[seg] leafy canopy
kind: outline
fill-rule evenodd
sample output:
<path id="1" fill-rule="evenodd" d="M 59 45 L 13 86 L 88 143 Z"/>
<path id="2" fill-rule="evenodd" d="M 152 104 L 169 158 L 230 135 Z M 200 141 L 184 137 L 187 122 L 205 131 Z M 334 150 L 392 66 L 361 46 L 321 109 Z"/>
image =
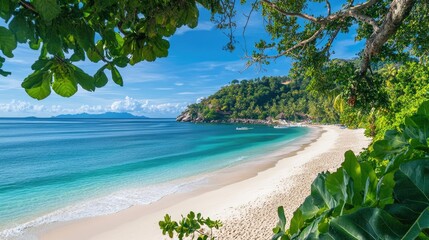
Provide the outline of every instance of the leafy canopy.
<path id="1" fill-rule="evenodd" d="M 177 28 L 186 25 L 192 28 L 196 27 L 199 13 L 198 5 L 208 9 L 214 14 L 222 12 L 222 6 L 218 0 L 156 0 L 150 1 L 128 0 L 124 1 L 98 0 L 0 0 L 0 16 L 6 23 L 8 27 L 0 27 L 0 54 L 0 75 L 5 76 L 12 74 L 2 69 L 5 57 L 12 58 L 18 43 L 27 44 L 32 49 L 40 53 L 39 58 L 32 66 L 33 73 L 23 80 L 22 86 L 31 97 L 41 100 L 50 95 L 51 90 L 64 97 L 69 97 L 75 94 L 79 86 L 88 91 L 94 91 L 107 83 L 109 74 L 116 84 L 123 86 L 123 80 L 118 69 L 144 61 L 153 61 L 158 58 L 167 56 L 170 45 L 167 38 L 174 34 Z M 87 59 L 94 63 L 103 63 L 102 67 L 92 77 L 74 64 Z"/>

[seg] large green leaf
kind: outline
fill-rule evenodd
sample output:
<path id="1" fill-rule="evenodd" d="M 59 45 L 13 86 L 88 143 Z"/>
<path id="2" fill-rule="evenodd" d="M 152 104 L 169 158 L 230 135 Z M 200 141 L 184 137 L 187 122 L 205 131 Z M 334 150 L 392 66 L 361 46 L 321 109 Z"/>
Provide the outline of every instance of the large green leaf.
<path id="1" fill-rule="evenodd" d="M 407 228 L 387 212 L 378 208 L 362 208 L 354 213 L 338 217 L 330 221 L 328 233 L 322 235 L 320 239 L 355 239 L 378 240 L 400 239 L 406 232 Z"/>
<path id="2" fill-rule="evenodd" d="M 394 189 L 395 204 L 386 206 L 387 210 L 405 223 L 412 224 L 417 219 L 421 212 L 429 206 L 429 159 L 422 159 L 401 164 L 399 169 L 395 174 L 395 179 L 396 183 Z"/>
<path id="3" fill-rule="evenodd" d="M 419 108 L 417 112 L 419 114 L 423 116 L 425 116 L 429 118 L 429 101 L 426 101 L 422 103 Z"/>
<path id="4" fill-rule="evenodd" d="M 325 185 L 326 183 L 326 188 L 333 197 L 338 201 L 343 200 L 344 205 L 347 201 L 351 204 L 351 199 L 350 195 L 353 195 L 353 192 L 350 193 L 348 190 L 347 185 L 349 183 L 350 179 L 349 175 L 341 168 L 339 170 L 331 174 L 327 175 Z"/>
<path id="5" fill-rule="evenodd" d="M 105 69 L 101 69 L 99 70 L 98 70 L 94 76 L 95 82 L 95 86 L 98 88 L 102 87 L 106 85 L 108 81 L 108 79 L 106 75 L 103 70 Z"/>
<path id="6" fill-rule="evenodd" d="M 9 24 L 9 28 L 15 35 L 18 42 L 22 43 L 26 43 L 28 39 L 34 39 L 34 29 L 32 29 L 30 24 L 32 24 L 31 22 L 27 21 L 27 19 L 22 15 L 18 15 L 13 18 Z"/>
<path id="7" fill-rule="evenodd" d="M 278 212 L 279 222 L 278 222 L 276 227 L 273 230 L 273 231 L 275 234 L 272 238 L 272 240 L 276 240 L 281 237 L 285 235 L 286 218 L 285 216 L 284 209 L 281 205 L 279 208 L 278 206 Z"/>
<path id="8" fill-rule="evenodd" d="M 307 225 L 306 220 L 314 218 L 328 211 L 332 210 L 337 207 L 341 203 L 336 201 L 336 200 L 327 189 L 326 182 L 327 173 L 320 173 L 314 181 L 311 186 L 311 195 L 306 198 L 304 202 L 294 214 L 293 218 L 291 220 L 290 230 L 290 234 L 296 234 L 302 227 Z"/>
<path id="9" fill-rule="evenodd" d="M 389 159 L 395 156 L 402 151 L 404 147 L 408 144 L 408 142 L 404 135 L 395 130 L 388 130 L 386 132 L 383 140 L 376 141 L 373 145 L 373 152 L 371 152 L 371 156 L 372 156 L 381 160 L 388 159 Z"/>
<path id="10" fill-rule="evenodd" d="M 58 16 L 61 11 L 60 7 L 57 2 L 56 0 L 33 0 L 33 4 L 37 11 L 46 22 L 50 22 L 51 21 Z"/>
<path id="11" fill-rule="evenodd" d="M 49 96 L 51 92 L 51 88 L 50 84 L 52 79 L 52 74 L 48 72 L 45 72 L 43 75 L 43 79 L 41 83 L 40 84 L 29 89 L 25 89 L 25 90 L 29 96 L 38 100 L 41 100 Z"/>
<path id="12" fill-rule="evenodd" d="M 30 89 L 41 84 L 43 80 L 43 76 L 44 72 L 42 71 L 35 71 L 24 79 L 23 84 L 22 82 L 21 86 L 26 89 Z"/>
<path id="13" fill-rule="evenodd" d="M 52 63 L 52 61 L 48 59 L 39 59 L 35 61 L 31 67 L 31 69 L 36 71 L 39 70 L 44 69 L 42 68 L 49 67 Z"/>
<path id="14" fill-rule="evenodd" d="M 17 46 L 17 42 L 16 42 L 14 34 L 8 29 L 4 27 L 0 26 L 0 49 L 6 57 L 12 58 L 14 56 L 12 52 Z"/>
<path id="15" fill-rule="evenodd" d="M 376 200 L 377 200 L 380 207 L 383 207 L 388 204 L 392 204 L 393 202 L 393 189 L 395 184 L 393 171 L 383 176 L 379 181 L 377 185 L 377 191 L 376 196 L 377 196 Z"/>
<path id="16" fill-rule="evenodd" d="M 412 226 L 408 231 L 403 237 L 402 239 L 406 240 L 407 239 L 416 239 L 423 234 L 427 238 L 425 239 L 429 238 L 427 230 L 429 229 L 429 207 L 423 211 Z M 423 230 L 426 230 L 426 233 L 423 233 Z"/>
<path id="17" fill-rule="evenodd" d="M 95 91 L 95 81 L 93 77 L 87 74 L 81 69 L 77 67 L 74 66 L 74 72 L 75 78 L 79 85 L 84 89 L 88 91 Z"/>
<path id="18" fill-rule="evenodd" d="M 405 130 L 404 128 L 405 134 L 406 134 L 410 137 L 409 138 L 415 139 L 422 144 L 427 146 L 427 140 L 429 137 L 429 117 L 422 115 L 419 115 L 408 118 L 405 119 Z"/>
<path id="19" fill-rule="evenodd" d="M 120 86 L 123 86 L 123 81 L 122 77 L 116 67 L 113 66 L 111 69 L 112 78 L 114 82 Z"/>
<path id="20" fill-rule="evenodd" d="M 50 54 L 55 55 L 61 52 L 62 52 L 62 43 L 63 45 L 62 39 L 61 39 L 59 34 L 53 29 L 52 30 L 47 32 L 45 41 L 46 45 L 46 49 Z"/>
<path id="21" fill-rule="evenodd" d="M 61 72 L 55 72 L 54 79 L 55 79 L 52 85 L 52 89 L 59 95 L 65 97 L 70 97 L 74 95 L 77 91 L 77 83 L 75 79 L 73 79 L 74 75 L 72 74 L 67 74 L 69 75 L 64 74 Z"/>

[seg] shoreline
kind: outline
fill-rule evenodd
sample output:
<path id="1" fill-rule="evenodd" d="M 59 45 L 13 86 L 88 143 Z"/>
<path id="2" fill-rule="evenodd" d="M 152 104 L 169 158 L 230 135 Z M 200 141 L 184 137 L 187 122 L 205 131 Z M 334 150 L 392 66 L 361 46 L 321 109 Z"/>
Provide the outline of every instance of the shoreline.
<path id="1" fill-rule="evenodd" d="M 220 236 L 229 231 L 228 223 L 237 218 L 241 209 L 249 202 L 266 198 L 274 194 L 279 186 L 275 184 L 298 174 L 303 170 L 299 168 L 316 156 L 326 152 L 334 146 L 338 139 L 337 132 L 345 130 L 332 126 L 321 126 L 312 128 L 305 138 L 300 140 L 300 145 L 292 144 L 297 149 L 284 153 L 288 148 L 279 150 L 267 157 L 271 160 L 265 163 L 257 162 L 243 163 L 233 167 L 217 171 L 207 177 L 206 183 L 195 190 L 189 192 L 177 193 L 167 196 L 153 203 L 143 206 L 134 206 L 116 213 L 106 215 L 75 220 L 68 222 L 56 223 L 30 229 L 29 233 L 37 239 L 125 239 L 167 239 L 162 236 L 157 223 L 168 212 L 174 219 L 178 219 L 181 214 L 186 214 L 191 210 L 198 212 L 215 219 L 219 219 L 225 223 L 225 227 L 219 232 Z M 219 237 L 221 239 L 236 239 L 236 235 L 227 237 Z M 299 159 L 305 156 L 305 161 Z M 236 194 L 239 189 L 240 195 Z M 270 228 L 268 234 L 272 233 Z"/>

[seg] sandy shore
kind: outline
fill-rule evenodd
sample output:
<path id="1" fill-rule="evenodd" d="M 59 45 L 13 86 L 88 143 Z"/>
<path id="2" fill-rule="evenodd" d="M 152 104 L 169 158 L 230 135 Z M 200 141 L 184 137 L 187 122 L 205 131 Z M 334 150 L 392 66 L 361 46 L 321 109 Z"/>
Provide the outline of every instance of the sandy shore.
<path id="1" fill-rule="evenodd" d="M 277 221 L 276 207 L 283 205 L 288 219 L 290 219 L 294 210 L 299 206 L 310 192 L 310 186 L 319 171 L 334 170 L 342 163 L 344 151 L 351 149 L 357 153 L 369 144 L 369 139 L 365 138 L 362 130 L 355 130 L 341 129 L 335 126 L 323 126 L 313 133 L 315 139 L 295 153 L 285 156 L 270 168 L 259 165 L 253 169 L 250 164 L 248 174 L 241 172 L 238 176 L 230 172 L 213 176 L 210 183 L 196 191 L 169 196 L 147 206 L 135 206 L 115 214 L 90 218 L 64 223 L 53 224 L 32 230 L 38 239 L 47 240 L 89 239 L 96 240 L 129 240 L 140 239 L 151 240 L 168 239 L 162 236 L 157 223 L 167 212 L 176 219 L 192 210 L 215 219 L 219 219 L 224 223 L 224 227 L 217 233 L 218 239 L 270 239 L 273 228 Z"/>

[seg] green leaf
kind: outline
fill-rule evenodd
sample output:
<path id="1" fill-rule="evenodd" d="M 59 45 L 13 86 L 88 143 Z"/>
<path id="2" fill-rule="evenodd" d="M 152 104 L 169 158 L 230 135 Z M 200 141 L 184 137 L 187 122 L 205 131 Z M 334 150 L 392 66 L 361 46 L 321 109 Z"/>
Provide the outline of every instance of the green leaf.
<path id="1" fill-rule="evenodd" d="M 52 78 L 52 74 L 48 72 L 45 72 L 43 75 L 43 79 L 40 85 L 36 86 L 33 86 L 33 87 L 29 89 L 25 89 L 25 90 L 29 96 L 38 100 L 41 100 L 49 96 L 51 92 L 51 88 L 50 85 Z"/>
<path id="2" fill-rule="evenodd" d="M 336 199 L 330 193 L 327 189 L 326 183 L 327 173 L 321 173 L 313 182 L 311 186 L 311 195 L 306 198 L 304 202 L 294 214 L 293 218 L 291 219 L 290 234 L 294 234 L 306 224 L 306 220 L 316 218 L 321 215 L 334 209 L 341 203 L 336 201 Z M 297 211 L 301 211 L 300 213 Z"/>
<path id="3" fill-rule="evenodd" d="M 393 172 L 392 172 L 383 176 L 378 183 L 377 188 L 377 195 L 376 193 L 377 199 L 375 199 L 379 202 L 379 206 L 382 207 L 386 206 L 388 204 L 392 204 L 393 202 L 393 191 L 395 183 L 394 179 L 394 175 Z"/>
<path id="4" fill-rule="evenodd" d="M 5 71 L 0 68 L 0 75 L 4 76 L 5 77 L 6 77 L 12 73 L 10 72 Z"/>
<path id="5" fill-rule="evenodd" d="M 82 70 L 79 68 L 74 66 L 74 72 L 75 78 L 78 84 L 84 89 L 91 92 L 94 91 L 95 91 L 95 81 L 93 77 L 87 74 Z"/>
<path id="6" fill-rule="evenodd" d="M 426 101 L 422 103 L 418 109 L 417 114 L 428 117 L 429 119 L 429 101 Z"/>
<path id="7" fill-rule="evenodd" d="M 386 210 L 388 211 L 402 221 L 410 224 L 414 222 L 424 209 L 426 209 L 429 205 L 429 159 L 424 159 L 420 160 L 417 160 L 401 164 L 398 171 L 395 174 L 394 178 L 396 182 L 394 189 L 395 204 L 386 206 Z"/>
<path id="8" fill-rule="evenodd" d="M 61 11 L 60 7 L 57 2 L 56 0 L 34 0 L 33 3 L 34 6 L 37 11 L 41 16 L 44 21 L 49 22 L 56 18 L 60 13 Z"/>
<path id="9" fill-rule="evenodd" d="M 100 88 L 106 85 L 108 81 L 108 79 L 106 75 L 102 69 L 98 70 L 94 76 L 95 82 L 95 86 L 98 88 Z"/>
<path id="10" fill-rule="evenodd" d="M 408 239 L 417 239 L 420 234 L 425 230 L 429 229 L 429 207 L 422 212 L 415 222 L 408 231 L 408 232 L 401 238 L 405 240 Z M 426 237 L 428 237 L 427 234 Z"/>
<path id="11" fill-rule="evenodd" d="M 398 239 L 405 234 L 407 228 L 396 219 L 384 210 L 377 208 L 362 208 L 354 213 L 338 217 L 330 221 L 329 231 L 321 236 L 321 239 L 358 239 L 377 240 L 381 239 L 385 240 L 394 239 Z"/>
<path id="12" fill-rule="evenodd" d="M 335 173 L 329 174 L 327 175 L 325 183 L 326 187 L 326 188 L 332 196 L 334 196 L 337 201 L 343 201 L 343 205 L 347 202 L 352 203 L 350 198 L 354 195 L 352 191 L 349 195 L 347 185 L 349 182 L 350 178 L 346 171 L 342 170 L 344 169 L 342 168 L 338 169 Z M 348 196 L 351 195 L 351 197 Z"/>
<path id="13" fill-rule="evenodd" d="M 153 47 L 148 46 L 150 45 L 145 45 L 142 49 L 141 55 L 148 61 L 153 62 L 151 61 L 155 61 L 156 57 L 154 51 L 153 52 Z"/>
<path id="14" fill-rule="evenodd" d="M 74 95 L 77 91 L 77 83 L 75 79 L 73 79 L 74 75 L 75 74 L 66 74 L 62 72 L 58 71 L 54 73 L 54 81 L 52 85 L 52 89 L 59 95 L 65 97 L 70 97 Z"/>
<path id="15" fill-rule="evenodd" d="M 17 42 L 16 42 L 14 34 L 8 29 L 4 27 L 0 26 L 0 50 L 2 50 L 3 54 L 8 57 L 11 58 L 14 56 L 12 52 L 17 46 Z"/>
<path id="16" fill-rule="evenodd" d="M 35 71 L 27 77 L 26 77 L 21 85 L 22 87 L 26 89 L 30 89 L 37 86 L 40 86 L 43 80 L 43 76 L 44 72 L 42 71 Z"/>
<path id="17" fill-rule="evenodd" d="M 93 44 L 94 46 L 94 38 L 95 34 L 93 29 L 91 29 L 88 25 L 84 23 L 81 23 L 76 25 L 75 34 L 77 41 L 82 49 L 88 51 Z"/>
<path id="18" fill-rule="evenodd" d="M 54 29 L 50 30 L 52 31 L 48 31 L 48 34 L 47 32 L 45 41 L 46 45 L 46 49 L 50 54 L 55 55 L 61 52 L 62 52 L 62 41 L 61 39 Z"/>
<path id="19" fill-rule="evenodd" d="M 300 230 L 304 225 L 305 220 L 302 215 L 302 212 L 299 207 L 294 213 L 292 218 L 291 221 L 289 230 L 291 234 L 298 233 Z"/>
<path id="20" fill-rule="evenodd" d="M 29 47 L 33 50 L 37 50 L 39 49 L 41 44 L 41 40 L 40 39 L 38 40 L 30 40 L 29 43 Z"/>
<path id="21" fill-rule="evenodd" d="M 284 209 L 281 205 L 279 208 L 278 206 L 278 211 L 279 223 L 283 231 L 285 230 L 286 220 Z"/>
<path id="22" fill-rule="evenodd" d="M 429 137 L 429 119 L 427 116 L 421 115 L 417 115 L 409 118 L 405 118 L 405 126 L 404 133 L 409 136 L 409 137 L 417 140 L 422 144 L 427 146 L 427 140 Z"/>
<path id="23" fill-rule="evenodd" d="M 34 36 L 31 36 L 34 34 L 34 30 L 31 29 L 29 23 L 26 18 L 21 15 L 18 15 L 13 18 L 9 24 L 9 28 L 15 35 L 18 42 L 22 43 L 26 43 L 29 38 L 33 38 L 34 40 Z"/>
<path id="24" fill-rule="evenodd" d="M 0 0 L 0 18 L 2 18 L 7 22 L 10 18 L 15 8 L 18 3 L 18 1 L 4 0 Z"/>
<path id="25" fill-rule="evenodd" d="M 128 57 L 124 56 L 116 58 L 113 61 L 113 63 L 117 66 L 122 68 L 127 66 L 127 65 L 129 61 Z"/>
<path id="26" fill-rule="evenodd" d="M 34 63 L 31 67 L 31 69 L 37 71 L 35 70 L 40 70 L 53 63 L 52 62 L 52 61 L 48 59 L 39 59 L 34 62 Z"/>
<path id="27" fill-rule="evenodd" d="M 111 70 L 112 78 L 114 82 L 120 86 L 123 86 L 123 81 L 122 77 L 117 69 L 113 66 Z"/>
<path id="28" fill-rule="evenodd" d="M 89 60 L 96 63 L 100 61 L 102 59 L 97 51 L 98 50 L 94 47 L 89 48 L 86 52 L 87 56 Z"/>

